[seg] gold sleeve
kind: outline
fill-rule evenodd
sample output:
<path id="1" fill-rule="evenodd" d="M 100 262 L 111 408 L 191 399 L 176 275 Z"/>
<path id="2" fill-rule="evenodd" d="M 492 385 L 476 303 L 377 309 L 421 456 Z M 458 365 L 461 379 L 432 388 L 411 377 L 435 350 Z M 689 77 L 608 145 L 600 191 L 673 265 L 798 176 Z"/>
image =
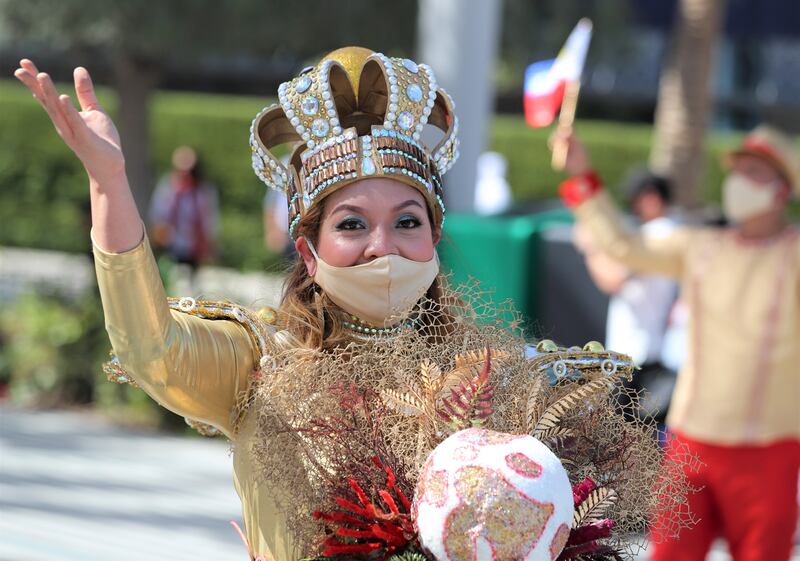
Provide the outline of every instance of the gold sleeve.
<path id="1" fill-rule="evenodd" d="M 237 401 L 247 389 L 258 358 L 258 353 L 246 329 L 234 321 L 204 319 L 170 310 L 152 251 L 146 236 L 138 246 L 126 252 L 117 254 L 106 252 L 94 244 L 95 267 L 105 318 L 105 325 L 118 360 L 139 386 L 161 405 L 180 415 L 212 425 L 231 438 L 234 431 L 234 412 Z"/>
<path id="2" fill-rule="evenodd" d="M 580 204 L 575 210 L 578 222 L 589 230 L 594 245 L 603 252 L 622 263 L 635 272 L 659 274 L 679 278 L 683 275 L 686 255 L 692 236 L 692 230 L 681 226 L 664 236 L 647 236 L 639 232 L 633 232 L 626 230 L 615 205 L 607 193 L 601 192 Z"/>

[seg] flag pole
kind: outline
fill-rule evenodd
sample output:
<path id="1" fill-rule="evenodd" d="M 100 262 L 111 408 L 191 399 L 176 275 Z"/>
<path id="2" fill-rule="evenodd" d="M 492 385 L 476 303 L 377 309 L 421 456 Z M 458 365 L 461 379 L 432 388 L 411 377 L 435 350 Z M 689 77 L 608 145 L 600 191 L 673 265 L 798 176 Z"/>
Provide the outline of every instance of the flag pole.
<path id="1" fill-rule="evenodd" d="M 565 95 L 559 116 L 557 128 L 557 139 L 554 145 L 551 164 L 553 169 L 557 171 L 563 170 L 566 164 L 568 148 L 568 143 L 565 138 L 572 126 L 574 122 L 578 98 L 580 90 L 580 78 L 569 82 L 566 87 Z"/>

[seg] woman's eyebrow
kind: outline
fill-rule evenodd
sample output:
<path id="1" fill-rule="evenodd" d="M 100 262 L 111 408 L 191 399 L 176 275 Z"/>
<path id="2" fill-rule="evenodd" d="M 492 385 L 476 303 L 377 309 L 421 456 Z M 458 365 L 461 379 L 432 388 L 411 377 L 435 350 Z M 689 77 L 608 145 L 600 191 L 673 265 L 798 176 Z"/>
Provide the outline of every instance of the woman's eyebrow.
<path id="1" fill-rule="evenodd" d="M 397 205 L 393 210 L 398 211 L 409 206 L 416 206 L 420 208 L 421 209 L 423 209 L 422 205 L 418 202 L 415 200 L 411 200 L 411 199 Z"/>
<path id="2" fill-rule="evenodd" d="M 343 203 L 338 205 L 331 210 L 331 215 L 341 211 L 349 211 L 358 214 L 365 214 L 365 208 L 355 205 Z M 409 199 L 399 204 L 392 209 L 395 212 L 411 206 L 415 206 L 421 209 L 425 209 L 420 203 L 413 199 Z"/>
<path id="3" fill-rule="evenodd" d="M 345 204 L 338 204 L 331 212 L 331 214 L 337 213 L 337 212 L 346 210 L 358 214 L 364 214 L 364 208 L 355 205 Z"/>

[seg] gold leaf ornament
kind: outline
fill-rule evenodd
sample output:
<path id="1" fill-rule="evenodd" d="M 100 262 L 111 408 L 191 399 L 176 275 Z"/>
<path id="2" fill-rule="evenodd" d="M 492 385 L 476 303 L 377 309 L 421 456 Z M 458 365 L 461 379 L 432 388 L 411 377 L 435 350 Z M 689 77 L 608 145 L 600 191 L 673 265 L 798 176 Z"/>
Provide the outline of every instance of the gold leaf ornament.
<path id="1" fill-rule="evenodd" d="M 557 400 L 546 409 L 537 423 L 533 431 L 532 435 L 537 438 L 547 430 L 555 427 L 559 425 L 566 414 L 580 405 L 584 405 L 589 401 L 606 394 L 611 390 L 613 382 L 607 378 L 600 378 L 580 386 L 566 395 Z"/>
<path id="2" fill-rule="evenodd" d="M 425 414 L 425 409 L 423 401 L 418 397 L 407 392 L 401 392 L 391 389 L 383 389 L 380 394 L 387 406 L 396 411 L 402 414 L 410 416 L 421 416 Z"/>
<path id="3" fill-rule="evenodd" d="M 607 487 L 599 487 L 590 493 L 588 497 L 576 508 L 573 518 L 573 528 L 577 528 L 583 525 L 604 519 L 609 509 L 615 505 L 618 499 L 618 495 L 615 490 Z"/>

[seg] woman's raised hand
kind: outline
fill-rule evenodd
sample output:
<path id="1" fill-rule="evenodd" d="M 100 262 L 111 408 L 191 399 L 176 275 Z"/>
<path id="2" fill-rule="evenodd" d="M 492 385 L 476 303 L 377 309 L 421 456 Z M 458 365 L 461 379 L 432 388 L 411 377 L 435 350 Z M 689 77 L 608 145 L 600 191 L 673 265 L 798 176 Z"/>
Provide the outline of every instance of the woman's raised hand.
<path id="1" fill-rule="evenodd" d="M 103 110 L 98 102 L 90 76 L 85 68 L 79 67 L 74 70 L 74 82 L 76 95 L 81 111 L 77 110 L 68 95 L 59 95 L 49 75 L 39 71 L 33 62 L 23 58 L 14 74 L 27 87 L 49 116 L 56 130 L 63 140 L 82 162 L 91 179 L 101 183 L 115 180 L 124 174 L 125 163 L 121 148 L 119 135 L 111 119 Z"/>
<path id="2" fill-rule="evenodd" d="M 125 172 L 125 160 L 122 152 L 119 135 L 111 119 L 100 107 L 88 72 L 82 66 L 74 70 L 75 91 L 81 111 L 77 110 L 68 95 L 59 95 L 48 75 L 39 71 L 32 61 L 23 58 L 14 75 L 25 84 L 48 114 L 58 134 L 83 163 L 89 177 L 92 220 L 92 236 L 96 245 L 109 252 L 124 252 L 137 246 L 143 238 L 143 226 Z"/>

